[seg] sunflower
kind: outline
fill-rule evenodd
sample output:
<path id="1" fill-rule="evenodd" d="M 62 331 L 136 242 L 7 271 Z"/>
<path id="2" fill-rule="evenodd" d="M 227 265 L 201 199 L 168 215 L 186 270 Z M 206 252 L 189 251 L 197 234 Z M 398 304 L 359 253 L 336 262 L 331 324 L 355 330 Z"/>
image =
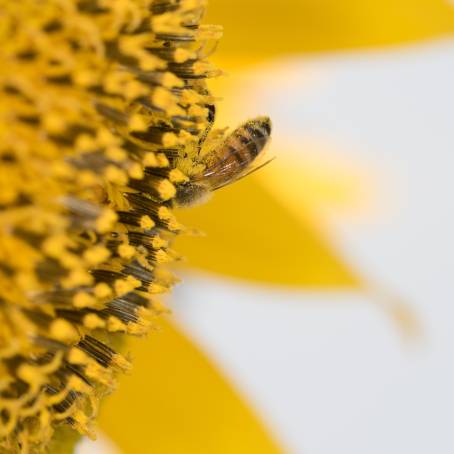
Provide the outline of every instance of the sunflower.
<path id="1" fill-rule="evenodd" d="M 188 230 L 175 219 L 172 209 L 178 185 L 189 180 L 179 167 L 188 168 L 198 153 L 200 141 L 211 124 L 211 113 L 214 100 L 206 86 L 206 79 L 219 73 L 206 59 L 220 35 L 220 28 L 199 23 L 205 9 L 203 0 L 58 0 L 9 2 L 5 0 L 0 3 L 2 22 L 0 30 L 0 93 L 0 420 L 0 448 L 5 452 L 39 452 L 51 442 L 56 431 L 68 432 L 67 428 L 94 437 L 92 426 L 101 398 L 114 388 L 117 373 L 130 369 L 129 360 L 117 351 L 123 334 L 142 335 L 148 331 L 154 317 L 165 310 L 155 295 L 168 291 L 177 280 L 163 265 L 179 257 L 170 247 L 175 236 Z"/>
<path id="2" fill-rule="evenodd" d="M 160 452 L 282 452 L 255 416 L 211 364 L 180 332 L 164 321 L 164 330 L 146 343 L 140 338 L 155 325 L 155 317 L 167 311 L 156 296 L 169 290 L 176 280 L 164 265 L 180 258 L 170 247 L 177 234 L 192 232 L 179 222 L 205 229 L 210 235 L 202 240 L 187 237 L 177 247 L 199 268 L 254 281 L 303 287 L 359 288 L 363 281 L 326 245 L 318 222 L 300 207 L 302 189 L 285 169 L 274 178 L 248 179 L 231 193 L 239 199 L 246 199 L 265 215 L 257 217 L 225 195 L 220 197 L 207 209 L 191 209 L 176 218 L 173 209 L 177 187 L 185 182 L 211 122 L 215 100 L 204 81 L 220 72 L 207 61 L 222 33 L 219 27 L 200 24 L 205 5 L 204 0 L 0 0 L 1 21 L 0 114 L 0 320 L 0 452 L 69 452 L 80 434 L 94 436 L 93 425 L 101 398 L 115 387 L 117 372 L 130 370 L 129 358 L 122 355 L 125 339 L 130 340 L 138 367 L 104 408 L 100 426 L 127 452 L 144 453 L 144 445 Z M 241 73 L 244 66 L 292 53 L 386 45 L 446 34 L 453 29 L 447 1 L 347 2 L 286 0 L 278 7 L 259 0 L 219 0 L 211 4 L 211 17 L 227 26 L 230 38 L 223 47 L 222 67 Z M 311 266 L 302 272 L 299 261 L 303 251 Z M 265 65 L 251 68 L 259 74 L 267 70 Z M 285 83 L 272 75 L 269 85 Z"/>

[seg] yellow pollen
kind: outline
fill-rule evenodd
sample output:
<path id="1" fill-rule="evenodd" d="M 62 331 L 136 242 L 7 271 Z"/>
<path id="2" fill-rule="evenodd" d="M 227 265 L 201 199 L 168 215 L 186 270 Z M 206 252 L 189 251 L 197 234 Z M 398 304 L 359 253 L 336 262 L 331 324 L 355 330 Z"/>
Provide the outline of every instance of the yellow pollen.
<path id="1" fill-rule="evenodd" d="M 151 229 L 155 226 L 155 222 L 147 215 L 145 215 L 141 217 L 140 222 L 140 227 L 143 229 L 147 229 L 145 230 Z"/>
<path id="2" fill-rule="evenodd" d="M 76 342 L 79 338 L 79 334 L 72 324 L 66 320 L 61 318 L 58 318 L 52 322 L 49 331 L 51 336 L 57 340 L 64 342 Z"/>
<path id="3" fill-rule="evenodd" d="M 164 179 L 159 182 L 157 189 L 159 193 L 159 194 L 164 201 L 168 200 L 175 196 L 176 192 L 176 188 L 175 187 L 169 180 Z"/>

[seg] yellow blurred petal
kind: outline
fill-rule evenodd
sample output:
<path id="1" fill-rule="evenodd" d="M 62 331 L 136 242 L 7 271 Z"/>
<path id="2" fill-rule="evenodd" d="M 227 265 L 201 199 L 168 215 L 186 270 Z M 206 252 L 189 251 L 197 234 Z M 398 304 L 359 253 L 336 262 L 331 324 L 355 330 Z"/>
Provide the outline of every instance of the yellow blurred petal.
<path id="1" fill-rule="evenodd" d="M 284 197 L 275 199 L 258 183 L 257 179 L 251 176 L 217 192 L 208 204 L 177 212 L 180 221 L 207 233 L 205 237 L 181 237 L 177 239 L 177 249 L 185 255 L 190 266 L 216 273 L 271 284 L 318 287 L 359 287 L 359 281 L 332 249 L 320 230 L 307 215 L 307 207 L 300 206 L 301 214 L 299 218 L 293 215 L 286 206 L 288 202 Z M 307 216 L 305 222 L 301 222 L 303 216 Z"/>
<path id="2" fill-rule="evenodd" d="M 233 63 L 248 63 L 254 60 L 273 57 L 281 54 L 388 45 L 448 35 L 454 31 L 454 6 L 447 0 L 374 0 L 370 1 L 358 0 L 283 0 L 276 2 L 257 0 L 218 0 L 209 4 L 207 22 L 223 24 L 225 35 L 216 58 L 230 58 Z"/>
<path id="3" fill-rule="evenodd" d="M 373 182 L 377 178 L 357 162 L 339 153 L 335 146 L 318 140 L 300 140 L 296 139 L 285 145 L 280 142 L 272 147 L 272 154 L 278 158 L 267 168 L 255 174 L 262 185 L 278 200 L 285 201 L 285 205 L 292 214 L 303 222 L 307 222 L 308 213 L 314 218 L 319 226 L 324 225 L 327 220 L 345 218 L 351 220 L 369 218 L 377 215 L 378 209 L 377 185 Z"/>
<path id="4" fill-rule="evenodd" d="M 134 356 L 134 373 L 121 379 L 119 390 L 105 402 L 101 412 L 100 427 L 118 446 L 126 454 L 250 454 L 254 453 L 273 454 L 281 452 L 251 411 L 236 393 L 225 381 L 208 359 L 204 356 L 180 333 L 170 323 L 161 320 L 163 330 L 147 339 L 132 340 L 130 346 Z"/>

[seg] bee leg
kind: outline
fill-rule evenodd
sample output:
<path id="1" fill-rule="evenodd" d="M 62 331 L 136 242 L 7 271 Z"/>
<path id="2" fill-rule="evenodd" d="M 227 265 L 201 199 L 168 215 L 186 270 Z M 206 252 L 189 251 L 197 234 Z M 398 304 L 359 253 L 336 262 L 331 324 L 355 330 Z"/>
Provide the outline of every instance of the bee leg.
<path id="1" fill-rule="evenodd" d="M 199 154 L 202 147 L 207 137 L 213 126 L 215 119 L 216 112 L 216 108 L 214 104 L 205 104 L 206 108 L 208 109 L 207 122 L 208 123 L 199 140 L 198 145 L 198 150 Z"/>

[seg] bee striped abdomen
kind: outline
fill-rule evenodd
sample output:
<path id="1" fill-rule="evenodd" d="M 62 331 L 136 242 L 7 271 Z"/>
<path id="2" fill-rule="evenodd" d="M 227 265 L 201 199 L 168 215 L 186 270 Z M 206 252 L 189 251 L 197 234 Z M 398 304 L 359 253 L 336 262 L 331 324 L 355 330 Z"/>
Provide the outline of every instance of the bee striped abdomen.
<path id="1" fill-rule="evenodd" d="M 176 203 L 180 206 L 189 206 L 193 201 L 201 200 L 204 194 L 230 184 L 254 170 L 252 164 L 264 148 L 270 138 L 271 130 L 271 123 L 269 117 L 258 117 L 243 124 L 230 134 L 221 146 L 213 150 L 205 156 L 202 162 L 206 167 L 201 173 L 191 177 L 191 181 L 184 183 L 177 188 Z"/>
<path id="2" fill-rule="evenodd" d="M 233 143 L 233 147 L 243 156 L 243 161 L 249 163 L 256 158 L 263 149 L 269 138 L 270 133 L 269 122 L 258 120 L 253 120 L 246 123 L 235 131 L 229 138 Z"/>
<path id="3" fill-rule="evenodd" d="M 244 161 L 242 154 L 236 147 L 232 145 L 228 145 L 227 150 L 228 156 L 230 155 L 238 162 L 241 166 Z"/>
<path id="4" fill-rule="evenodd" d="M 247 122 L 244 126 L 244 132 L 240 131 L 242 139 L 241 141 L 244 145 L 247 138 L 248 142 L 246 148 L 249 152 L 251 159 L 255 159 L 258 155 L 263 149 L 267 142 L 269 138 L 271 130 L 270 127 L 269 122 L 265 121 L 253 120 L 254 121 Z"/>
<path id="5" fill-rule="evenodd" d="M 271 130 L 270 121 L 268 117 L 260 117 L 256 119 L 248 121 L 236 129 L 225 141 L 223 145 L 206 157 L 207 168 L 201 177 L 212 187 L 217 187 L 232 182 L 243 174 L 245 170 L 249 168 L 251 164 L 264 148 L 269 139 Z"/>

